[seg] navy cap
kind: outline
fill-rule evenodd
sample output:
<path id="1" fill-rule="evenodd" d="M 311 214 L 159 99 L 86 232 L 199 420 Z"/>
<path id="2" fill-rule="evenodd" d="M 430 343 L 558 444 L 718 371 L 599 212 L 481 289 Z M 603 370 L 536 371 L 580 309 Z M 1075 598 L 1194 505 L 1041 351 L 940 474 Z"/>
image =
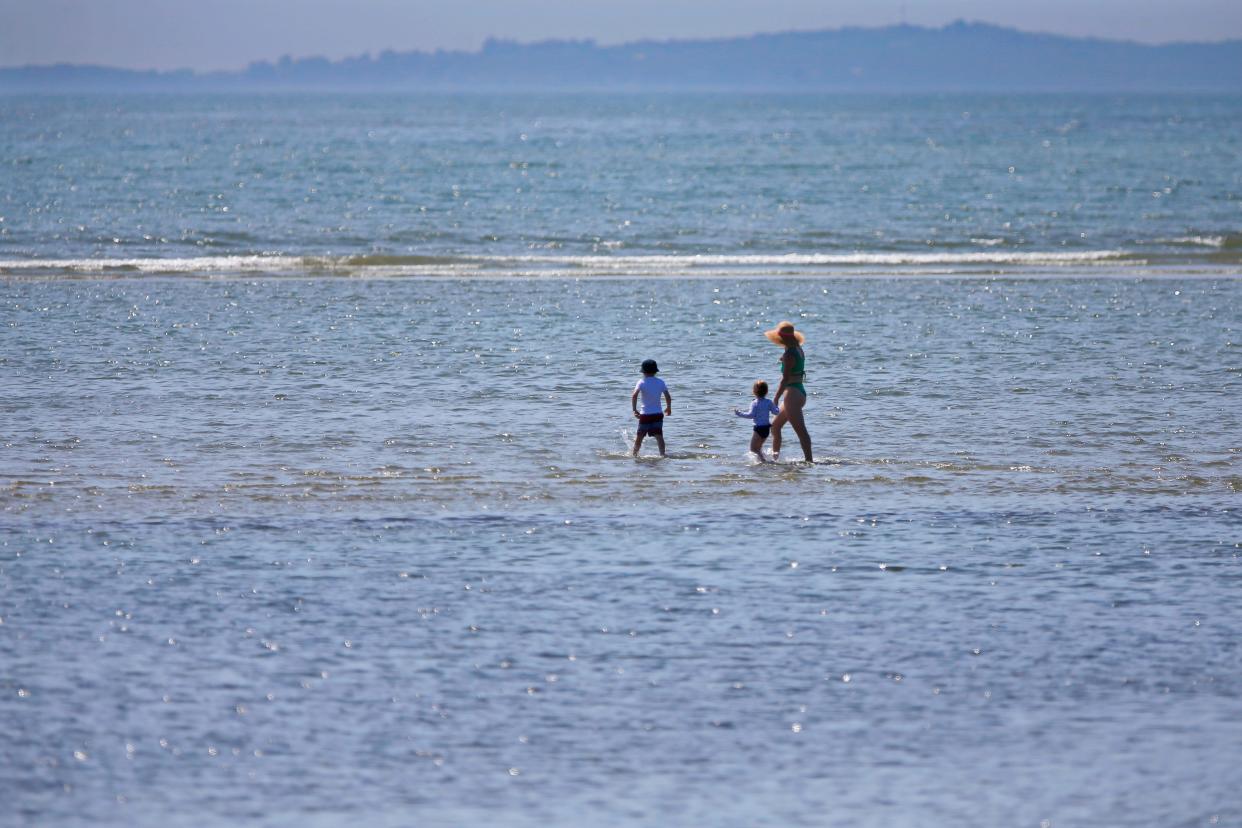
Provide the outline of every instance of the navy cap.
<path id="1" fill-rule="evenodd" d="M 651 374 L 658 373 L 659 369 L 656 361 L 652 359 L 645 359 L 640 366 L 643 373 Z"/>

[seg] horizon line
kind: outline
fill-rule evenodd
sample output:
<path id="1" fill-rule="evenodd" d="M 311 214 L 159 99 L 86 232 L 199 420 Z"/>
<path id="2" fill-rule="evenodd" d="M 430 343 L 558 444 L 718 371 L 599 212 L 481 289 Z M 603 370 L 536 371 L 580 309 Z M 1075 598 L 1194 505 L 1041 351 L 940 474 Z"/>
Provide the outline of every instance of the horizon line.
<path id="1" fill-rule="evenodd" d="M 1072 35 L 1043 30 L 1024 29 L 979 19 L 957 18 L 938 27 L 904 22 L 875 26 L 846 25 L 830 28 L 796 29 L 757 31 L 747 34 L 713 37 L 652 37 L 602 45 L 593 37 L 574 38 L 556 37 L 521 41 L 489 34 L 475 49 L 419 49 L 397 50 L 388 48 L 347 55 L 333 59 L 320 54 L 293 55 L 288 53 L 273 57 L 257 58 L 233 69 L 200 69 L 186 66 L 164 69 L 151 67 L 137 68 L 97 63 L 76 63 L 61 61 L 46 63 L 0 64 L 0 71 L 36 69 L 92 69 L 142 74 L 173 75 L 189 73 L 197 77 L 240 74 L 256 66 L 287 61 L 324 60 L 333 65 L 365 59 L 374 60 L 376 55 L 394 54 L 399 55 L 421 54 L 425 55 L 454 54 L 472 56 L 482 55 L 490 44 L 511 44 L 521 47 L 528 47 L 559 44 L 578 44 L 606 50 L 646 45 L 671 45 L 701 43 L 721 43 L 759 38 L 836 33 L 852 31 L 871 32 L 899 29 L 940 32 L 955 28 L 987 28 L 1033 36 L 1076 41 L 1127 45 L 1153 49 L 1188 46 L 1218 46 L 1242 43 L 1242 37 L 1230 37 L 1217 40 L 1176 40 L 1153 42 L 1093 35 Z"/>

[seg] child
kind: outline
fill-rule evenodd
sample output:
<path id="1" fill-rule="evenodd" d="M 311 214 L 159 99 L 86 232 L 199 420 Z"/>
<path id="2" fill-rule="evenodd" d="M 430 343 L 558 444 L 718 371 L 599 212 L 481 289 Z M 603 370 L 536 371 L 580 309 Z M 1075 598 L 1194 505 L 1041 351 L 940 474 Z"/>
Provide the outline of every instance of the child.
<path id="1" fill-rule="evenodd" d="M 765 462 L 762 448 L 770 433 L 771 428 L 769 416 L 779 414 L 779 407 L 766 398 L 769 388 L 766 382 L 759 380 L 752 385 L 752 392 L 755 398 L 748 411 L 734 410 L 735 416 L 751 419 L 755 421 L 749 451 L 759 457 L 760 462 Z"/>
<path id="2" fill-rule="evenodd" d="M 662 428 L 663 417 L 671 414 L 671 396 L 664 381 L 654 375 L 659 371 L 656 360 L 648 359 L 643 361 L 641 368 L 644 377 L 636 385 L 631 398 L 632 407 L 634 415 L 639 421 L 632 453 L 636 458 L 646 433 L 656 438 L 661 458 L 666 456 L 665 442 L 663 437 Z M 662 413 L 660 401 L 662 395 L 666 401 L 666 406 Z M 640 395 L 642 399 L 642 409 L 640 414 L 638 403 Z"/>

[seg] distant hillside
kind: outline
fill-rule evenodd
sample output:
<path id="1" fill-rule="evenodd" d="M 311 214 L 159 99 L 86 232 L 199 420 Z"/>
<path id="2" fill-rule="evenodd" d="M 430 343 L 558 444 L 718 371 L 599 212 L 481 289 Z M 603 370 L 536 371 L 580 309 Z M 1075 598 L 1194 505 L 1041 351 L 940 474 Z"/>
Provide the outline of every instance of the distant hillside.
<path id="1" fill-rule="evenodd" d="M 1242 93 L 1242 41 L 1159 45 L 1030 33 L 986 24 L 957 22 L 939 29 L 910 26 L 769 34 L 729 39 L 637 42 L 616 46 L 599 46 L 591 41 L 550 41 L 528 44 L 489 39 L 479 52 L 386 52 L 333 62 L 319 57 L 255 63 L 237 73 L 143 72 L 101 67 L 65 65 L 0 69 L 0 91 L 119 89 L 170 90 L 317 88 L 455 89 L 460 88 L 556 88 L 679 89 L 712 88 L 848 91 L 1209 91 Z"/>

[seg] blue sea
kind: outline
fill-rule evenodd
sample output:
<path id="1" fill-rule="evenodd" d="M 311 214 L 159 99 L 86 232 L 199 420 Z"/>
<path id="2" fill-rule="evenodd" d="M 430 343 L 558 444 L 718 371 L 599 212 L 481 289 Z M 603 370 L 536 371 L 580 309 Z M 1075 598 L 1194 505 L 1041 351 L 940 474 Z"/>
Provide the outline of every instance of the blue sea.
<path id="1" fill-rule="evenodd" d="M 0 825 L 25 826 L 1058 826 L 1242 826 L 1242 414 L 1242 96 L 765 96 L 732 94 L 482 95 L 163 95 L 0 97 Z M 779 352 L 762 334 L 785 318 L 805 333 L 813 462 L 759 463 L 747 454 L 751 382 L 777 382 Z M 643 358 L 656 358 L 673 397 L 666 458 L 631 456 L 630 396 Z"/>

